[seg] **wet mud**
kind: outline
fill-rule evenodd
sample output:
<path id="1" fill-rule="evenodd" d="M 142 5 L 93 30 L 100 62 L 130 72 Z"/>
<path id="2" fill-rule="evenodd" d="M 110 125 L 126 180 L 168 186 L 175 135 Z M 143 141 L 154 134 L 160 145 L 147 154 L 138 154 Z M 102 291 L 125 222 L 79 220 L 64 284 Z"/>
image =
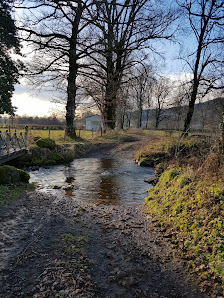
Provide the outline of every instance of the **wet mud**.
<path id="1" fill-rule="evenodd" d="M 142 211 L 142 207 L 136 207 L 106 206 L 81 203 L 77 203 L 69 198 L 61 199 L 39 193 L 33 193 L 7 207 L 0 212 L 1 220 L 1 250 L 0 254 L 1 276 L 0 285 L 1 297 L 148 297 L 203 297 L 196 287 L 192 278 L 184 270 L 183 262 L 175 257 L 175 253 L 159 232 L 154 229 L 146 215 Z"/>

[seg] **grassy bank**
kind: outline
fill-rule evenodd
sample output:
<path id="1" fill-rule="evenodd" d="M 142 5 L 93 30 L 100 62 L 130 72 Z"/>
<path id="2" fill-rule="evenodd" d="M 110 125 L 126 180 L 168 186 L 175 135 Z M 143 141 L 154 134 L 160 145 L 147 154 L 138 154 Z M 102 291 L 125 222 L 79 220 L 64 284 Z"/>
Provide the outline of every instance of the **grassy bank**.
<path id="1" fill-rule="evenodd" d="M 148 191 L 148 196 L 146 200 L 148 212 L 155 222 L 176 247 L 180 249 L 180 253 L 188 262 L 188 267 L 193 271 L 199 273 L 199 280 L 202 284 L 205 290 L 213 285 L 220 296 L 223 290 L 224 282 L 224 223 L 223 219 L 224 213 L 224 185 L 223 181 L 210 180 L 204 179 L 197 181 L 192 181 L 184 170 L 180 169 L 169 169 L 162 174 L 156 186 Z"/>
<path id="2" fill-rule="evenodd" d="M 146 211 L 150 216 L 155 224 L 178 250 L 180 254 L 186 261 L 188 268 L 193 272 L 197 273 L 199 283 L 202 291 L 206 291 L 210 289 L 215 289 L 215 295 L 223 295 L 224 287 L 224 192 L 223 167 L 223 159 L 220 153 L 218 142 L 204 139 L 192 138 L 188 138 L 181 140 L 165 136 L 159 137 L 152 136 L 153 142 L 139 151 L 135 157 L 139 160 L 145 158 L 154 159 L 155 173 L 159 176 L 159 180 L 155 187 L 148 190 L 148 196 L 145 200 L 146 204 Z M 162 158 L 154 158 L 162 153 Z"/>
<path id="3" fill-rule="evenodd" d="M 88 131 L 87 134 L 87 138 L 85 139 L 78 138 L 74 140 L 67 138 L 66 141 L 64 139 L 60 139 L 59 135 L 55 135 L 55 138 L 40 138 L 40 135 L 45 135 L 40 133 L 39 132 L 39 136 L 35 136 L 29 143 L 29 153 L 26 155 L 18 159 L 18 167 L 40 166 L 45 166 L 61 164 L 70 162 L 76 158 L 83 156 L 92 150 L 99 150 L 101 147 L 101 145 L 107 145 L 126 142 L 130 142 L 136 140 L 131 135 L 123 133 L 120 134 L 112 133 L 102 136 L 97 136 L 91 140 L 88 137 Z M 47 143 L 53 143 L 51 144 L 48 145 Z"/>

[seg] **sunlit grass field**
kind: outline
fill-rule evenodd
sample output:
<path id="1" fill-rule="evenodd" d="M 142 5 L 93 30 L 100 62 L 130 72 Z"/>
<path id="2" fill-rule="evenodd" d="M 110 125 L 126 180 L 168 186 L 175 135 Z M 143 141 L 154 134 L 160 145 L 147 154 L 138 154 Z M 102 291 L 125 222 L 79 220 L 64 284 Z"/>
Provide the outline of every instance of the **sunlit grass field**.
<path id="1" fill-rule="evenodd" d="M 37 129 L 32 129 L 28 130 L 28 142 L 30 145 L 35 144 L 35 138 L 39 137 L 40 138 L 49 138 L 54 139 L 56 143 L 61 144 L 61 143 L 66 144 L 68 144 L 80 142 L 80 140 L 73 140 L 66 136 L 65 135 L 65 131 L 63 130 L 47 130 L 41 129 L 43 130 Z M 87 141 L 91 141 L 95 140 L 100 137 L 100 135 L 99 131 L 93 131 L 77 130 L 76 133 L 77 137 L 82 138 L 82 139 Z M 23 129 L 10 129 L 11 135 L 15 132 L 16 132 L 18 136 L 22 131 L 24 134 L 25 130 Z M 8 129 L 6 128 L 1 128 L 0 130 L 3 135 Z"/>
<path id="2" fill-rule="evenodd" d="M 113 131 L 109 131 L 101 136 L 101 131 L 96 131 L 76 130 L 76 134 L 78 138 L 75 140 L 71 139 L 65 135 L 65 131 L 62 129 L 28 129 L 28 144 L 32 146 L 35 144 L 36 138 L 49 138 L 54 139 L 57 144 L 74 144 L 82 142 L 93 142 L 91 143 L 100 142 L 111 142 L 119 139 L 125 136 L 128 136 L 134 134 L 146 134 L 149 138 L 150 136 L 160 138 L 160 137 L 164 138 L 165 137 L 175 139 L 181 135 L 180 131 L 153 130 L 152 130 L 140 129 L 130 128 L 132 129 L 125 130 L 118 132 Z M 20 128 L 16 129 L 14 128 L 10 131 L 11 135 L 16 131 L 19 136 L 19 132 L 24 132 L 25 130 Z M 8 128 L 0 128 L 1 133 L 4 134 Z"/>

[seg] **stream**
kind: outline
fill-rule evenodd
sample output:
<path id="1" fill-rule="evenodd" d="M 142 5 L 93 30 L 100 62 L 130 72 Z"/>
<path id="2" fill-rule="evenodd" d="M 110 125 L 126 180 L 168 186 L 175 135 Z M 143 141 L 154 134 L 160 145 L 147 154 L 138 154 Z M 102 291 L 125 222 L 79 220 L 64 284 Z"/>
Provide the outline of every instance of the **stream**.
<path id="1" fill-rule="evenodd" d="M 31 177 L 30 182 L 34 182 L 38 184 L 38 189 L 39 191 L 59 196 L 69 196 L 73 199 L 80 201 L 85 201 L 89 203 L 99 204 L 131 206 L 142 204 L 147 195 L 146 191 L 151 186 L 143 180 L 153 175 L 153 168 L 141 167 L 138 166 L 131 160 L 119 157 L 112 157 L 106 154 L 98 156 L 97 154 L 88 157 L 76 159 L 68 165 L 62 165 L 45 168 L 41 168 L 37 171 L 30 172 Z M 71 189 L 68 188 L 72 185 Z"/>

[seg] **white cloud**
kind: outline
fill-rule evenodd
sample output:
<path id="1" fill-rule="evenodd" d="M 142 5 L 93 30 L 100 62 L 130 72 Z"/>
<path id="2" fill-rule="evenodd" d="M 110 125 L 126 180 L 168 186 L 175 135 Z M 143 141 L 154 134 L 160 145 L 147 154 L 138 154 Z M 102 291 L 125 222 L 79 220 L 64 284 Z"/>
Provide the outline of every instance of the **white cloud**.
<path id="1" fill-rule="evenodd" d="M 19 94 L 14 94 L 13 98 L 12 99 L 12 104 L 18 108 L 15 114 L 22 115 L 26 114 L 30 116 L 48 116 L 51 114 L 53 107 L 54 109 L 54 104 L 49 101 L 38 99 L 40 98 L 30 96 L 28 93 L 23 93 Z"/>
<path id="2" fill-rule="evenodd" d="M 185 72 L 179 72 L 179 73 L 172 75 L 167 75 L 167 79 L 168 77 L 171 81 L 180 82 L 186 82 L 191 80 L 192 78 L 193 80 L 193 74 Z"/>
<path id="3" fill-rule="evenodd" d="M 52 112 L 61 111 L 63 110 L 64 106 L 65 105 L 60 104 L 56 104 L 56 103 L 52 101 L 52 94 L 51 94 L 47 92 L 40 92 L 38 93 L 31 90 L 26 84 L 24 80 L 21 80 L 21 84 L 16 85 L 15 87 L 15 91 L 12 98 L 12 105 L 16 107 L 17 107 L 16 114 L 20 115 L 37 116 L 48 116 L 52 114 Z"/>

